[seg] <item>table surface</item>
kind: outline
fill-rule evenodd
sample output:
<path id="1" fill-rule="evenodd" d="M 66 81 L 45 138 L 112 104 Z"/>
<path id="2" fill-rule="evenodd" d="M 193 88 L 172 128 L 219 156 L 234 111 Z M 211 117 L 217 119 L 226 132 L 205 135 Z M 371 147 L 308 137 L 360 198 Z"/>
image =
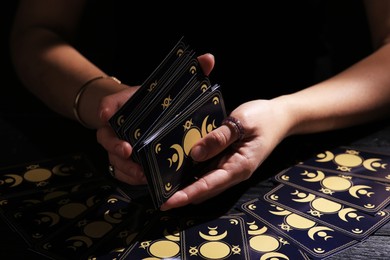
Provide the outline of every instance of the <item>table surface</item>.
<path id="1" fill-rule="evenodd" d="M 20 109 L 10 109 L 0 115 L 0 167 L 7 166 L 60 156 L 75 152 L 83 152 L 92 158 L 94 164 L 100 169 L 107 170 L 107 161 L 106 154 L 102 147 L 96 143 L 95 131 L 82 128 L 76 123 L 47 111 L 43 106 L 36 110 Z M 290 137 L 281 143 L 258 170 L 249 180 L 198 206 L 201 212 L 208 212 L 216 209 L 227 213 L 234 212 L 237 205 L 260 196 L 272 188 L 275 184 L 269 178 L 284 169 L 312 156 L 317 152 L 339 146 L 352 146 L 390 154 L 390 128 L 385 121 L 331 132 L 310 135 Z M 386 224 L 364 241 L 327 259 L 389 259 L 390 253 L 390 224 Z M 33 252 L 29 251 L 24 241 L 8 227 L 6 223 L 0 219 L 0 259 L 46 259 Z"/>

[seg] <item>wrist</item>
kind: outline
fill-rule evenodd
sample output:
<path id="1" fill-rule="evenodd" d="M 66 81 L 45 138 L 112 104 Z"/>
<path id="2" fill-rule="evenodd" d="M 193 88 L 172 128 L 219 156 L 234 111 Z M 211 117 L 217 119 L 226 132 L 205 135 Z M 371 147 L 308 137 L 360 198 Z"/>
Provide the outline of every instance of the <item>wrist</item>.
<path id="1" fill-rule="evenodd" d="M 126 85 L 122 85 L 120 81 L 114 77 L 110 76 L 99 76 L 94 78 L 93 78 L 82 85 L 76 95 L 74 100 L 73 109 L 74 118 L 81 124 L 86 127 L 92 129 L 96 129 L 100 124 L 100 120 L 98 116 L 98 109 L 100 101 L 103 97 L 117 92 L 123 90 Z"/>

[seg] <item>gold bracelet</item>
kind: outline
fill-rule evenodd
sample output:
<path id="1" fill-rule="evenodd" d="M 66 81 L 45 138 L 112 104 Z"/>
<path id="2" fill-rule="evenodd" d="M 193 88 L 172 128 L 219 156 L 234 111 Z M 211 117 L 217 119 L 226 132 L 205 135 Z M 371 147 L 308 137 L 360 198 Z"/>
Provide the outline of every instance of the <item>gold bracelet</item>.
<path id="1" fill-rule="evenodd" d="M 98 76 L 89 80 L 81 86 L 75 97 L 73 107 L 73 112 L 75 117 L 79 123 L 88 128 L 90 128 L 81 118 L 78 111 L 79 107 L 79 102 L 81 97 L 83 93 L 89 85 L 93 82 L 98 80 L 103 79 L 109 78 L 113 80 L 119 84 L 122 82 L 115 77 L 111 76 L 106 76 L 102 75 L 104 76 Z"/>

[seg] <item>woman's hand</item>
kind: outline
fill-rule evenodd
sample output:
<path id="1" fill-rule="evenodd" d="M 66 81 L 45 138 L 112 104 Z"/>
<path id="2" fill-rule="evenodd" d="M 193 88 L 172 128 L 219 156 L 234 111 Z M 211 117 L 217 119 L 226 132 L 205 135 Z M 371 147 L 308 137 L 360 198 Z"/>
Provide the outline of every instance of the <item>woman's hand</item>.
<path id="1" fill-rule="evenodd" d="M 256 100 L 242 104 L 229 115 L 239 121 L 243 136 L 241 140 L 238 140 L 240 133 L 239 128 L 235 128 L 234 124 L 224 124 L 211 132 L 199 141 L 192 147 L 191 156 L 195 161 L 204 161 L 221 154 L 214 169 L 210 171 L 190 185 L 178 191 L 162 205 L 161 210 L 167 210 L 173 208 L 180 207 L 192 203 L 199 203 L 219 194 L 225 190 L 243 181 L 248 179 L 259 166 L 269 155 L 278 144 L 284 139 L 288 132 L 290 121 L 281 106 L 277 101 L 269 100 Z"/>
<path id="2" fill-rule="evenodd" d="M 123 104 L 138 90 L 139 86 L 137 87 L 130 87 L 121 91 L 104 97 L 100 103 L 99 111 L 98 111 L 102 125 L 101 127 L 97 129 L 97 140 L 107 151 L 110 164 L 114 167 L 115 173 L 115 178 L 126 183 L 133 185 L 146 184 L 147 181 L 142 168 L 139 164 L 133 161 L 131 157 L 132 151 L 132 146 L 126 141 L 119 139 L 109 124 L 108 121 Z M 205 75 L 209 74 L 213 68 L 214 64 L 214 57 L 210 54 L 205 54 L 198 57 L 199 62 Z"/>
<path id="3" fill-rule="evenodd" d="M 139 87 L 130 87 L 121 91 L 103 98 L 100 104 L 99 115 L 103 126 L 97 129 L 97 141 L 107 150 L 109 162 L 114 168 L 115 174 L 115 178 L 123 182 L 134 185 L 145 184 L 147 183 L 142 167 L 131 159 L 132 147 L 129 143 L 119 138 L 118 137 L 112 128 L 107 122 L 123 104 L 137 91 Z"/>

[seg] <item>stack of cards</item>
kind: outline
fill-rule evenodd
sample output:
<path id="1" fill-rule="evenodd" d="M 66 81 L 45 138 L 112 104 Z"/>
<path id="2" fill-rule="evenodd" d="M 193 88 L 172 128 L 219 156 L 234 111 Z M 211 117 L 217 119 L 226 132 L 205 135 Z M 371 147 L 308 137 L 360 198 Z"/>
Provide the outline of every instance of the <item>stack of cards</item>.
<path id="1" fill-rule="evenodd" d="M 241 207 L 242 211 L 264 222 L 280 234 L 284 235 L 298 247 L 313 259 L 326 258 L 365 239 L 371 234 L 390 220 L 390 212 L 386 208 L 390 202 L 390 172 L 388 168 L 390 156 L 346 147 L 340 147 L 333 150 L 318 153 L 315 157 L 291 167 L 277 174 L 274 179 L 280 184 L 262 197 L 244 203 Z"/>
<path id="2" fill-rule="evenodd" d="M 8 223 L 12 230 L 23 238 L 31 250 L 52 259 L 86 259 L 97 252 L 108 253 L 129 244 L 120 243 L 113 238 L 121 231 L 127 230 L 127 237 L 131 237 L 131 233 L 137 233 L 147 219 L 146 215 L 148 211 L 138 203 L 133 202 L 129 196 L 114 183 L 107 181 L 106 173 L 102 174 L 97 171 L 89 159 L 84 154 L 73 154 L 65 156 L 27 163 L 20 165 L 15 165 L 0 169 L 0 216 Z M 130 243 L 129 238 L 125 241 Z"/>
<path id="3" fill-rule="evenodd" d="M 120 255 L 119 259 L 125 260 L 136 259 L 170 259 L 174 260 L 195 259 L 227 259 L 246 260 L 269 259 L 310 259 L 306 254 L 296 247 L 286 239 L 269 228 L 262 222 L 248 215 L 242 214 L 233 214 L 210 218 L 206 216 L 202 218 L 181 217 L 163 214 L 141 234 L 133 245 L 129 247 Z"/>
<path id="4" fill-rule="evenodd" d="M 262 259 L 323 259 L 361 242 L 390 220 L 390 211 L 386 208 L 390 203 L 390 155 L 382 154 L 346 147 L 321 152 L 309 159 L 282 171 L 272 178 L 278 184 L 265 194 L 241 204 L 235 213 L 219 216 L 207 216 L 208 212 L 202 212 L 202 216 L 175 215 L 179 211 L 162 212 L 157 209 L 175 192 L 203 174 L 213 163 L 194 164 L 188 156 L 193 144 L 220 125 L 226 116 L 224 102 L 219 85 L 211 85 L 208 78 L 203 74 L 193 50 L 181 39 L 135 94 L 126 102 L 110 120 L 110 124 L 119 137 L 129 142 L 133 147 L 133 159 L 142 164 L 148 181 L 151 198 L 147 197 L 147 203 L 134 199 L 133 195 L 142 190 L 121 187 L 106 173 L 100 174 L 84 154 L 74 154 L 0 169 L 0 215 L 26 242 L 32 250 L 51 259 L 92 259 L 97 260 L 126 259 L 233 259 L 241 260 Z"/>
<path id="5" fill-rule="evenodd" d="M 181 39 L 174 47 L 156 69 L 141 86 L 139 90 L 115 113 L 109 121 L 117 135 L 131 144 L 133 148 L 132 158 L 142 165 L 148 181 L 150 191 L 156 208 L 160 207 L 174 192 L 196 179 L 196 177 L 202 174 L 201 166 L 195 167 L 189 156 L 190 150 L 195 142 L 220 125 L 226 116 L 224 102 L 219 85 L 211 85 L 207 76 L 205 76 L 201 69 L 194 51 Z"/>

